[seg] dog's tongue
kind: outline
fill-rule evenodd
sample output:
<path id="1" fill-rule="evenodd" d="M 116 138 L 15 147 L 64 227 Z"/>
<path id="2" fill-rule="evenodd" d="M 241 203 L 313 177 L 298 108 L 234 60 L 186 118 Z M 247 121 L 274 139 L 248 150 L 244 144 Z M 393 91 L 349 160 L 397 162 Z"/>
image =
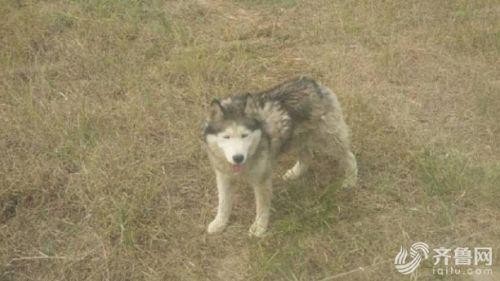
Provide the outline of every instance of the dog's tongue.
<path id="1" fill-rule="evenodd" d="M 239 164 L 235 164 L 233 165 L 232 166 L 232 171 L 236 173 L 238 173 L 242 171 L 244 167 L 244 166 Z"/>

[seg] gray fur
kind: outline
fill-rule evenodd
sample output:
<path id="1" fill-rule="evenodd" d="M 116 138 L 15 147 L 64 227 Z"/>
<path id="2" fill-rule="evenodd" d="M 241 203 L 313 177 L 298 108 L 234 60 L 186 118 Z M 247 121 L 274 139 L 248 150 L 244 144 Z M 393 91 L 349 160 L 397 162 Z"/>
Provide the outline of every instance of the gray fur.
<path id="1" fill-rule="evenodd" d="M 245 177 L 253 186 L 256 194 L 257 214 L 255 222 L 249 231 L 253 235 L 260 236 L 266 231 L 268 222 L 271 191 L 271 175 L 277 156 L 291 147 L 298 150 L 299 159 L 295 165 L 284 174 L 283 179 L 295 179 L 306 171 L 312 159 L 312 152 L 316 151 L 337 158 L 345 176 L 344 185 L 349 186 L 355 186 L 357 174 L 356 160 L 350 149 L 350 145 L 348 129 L 344 121 L 341 108 L 336 96 L 328 89 L 310 78 L 300 77 L 280 84 L 268 90 L 252 94 L 245 94 L 235 95 L 220 101 L 216 100 L 212 102 L 210 112 L 204 127 L 204 137 L 209 158 L 217 174 L 219 193 L 219 212 L 215 219 L 210 225 L 208 231 L 211 233 L 221 231 L 227 223 L 230 207 L 230 180 L 235 177 Z M 208 142 L 207 137 L 219 134 L 230 126 L 238 126 L 246 128 L 250 131 L 260 130 L 262 133 L 258 143 L 252 144 L 252 149 L 245 161 L 241 173 L 235 174 L 231 171 L 232 166 L 239 166 L 227 161 L 216 141 Z"/>

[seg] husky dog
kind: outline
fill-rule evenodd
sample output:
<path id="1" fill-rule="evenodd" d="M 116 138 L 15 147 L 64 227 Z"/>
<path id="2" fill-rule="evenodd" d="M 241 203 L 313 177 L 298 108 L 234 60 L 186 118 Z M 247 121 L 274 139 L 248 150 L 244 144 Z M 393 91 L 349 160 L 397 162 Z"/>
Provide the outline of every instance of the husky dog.
<path id="1" fill-rule="evenodd" d="M 240 94 L 222 100 L 214 99 L 211 104 L 207 120 L 204 125 L 204 141 L 208 156 L 215 172 L 218 192 L 218 206 L 216 218 L 208 225 L 208 233 L 222 232 L 228 222 L 232 206 L 232 193 L 231 180 L 237 177 L 243 177 L 253 186 L 256 202 L 256 218 L 249 231 L 250 235 L 261 236 L 265 233 L 269 222 L 272 190 L 271 178 L 277 156 L 288 148 L 294 147 L 298 153 L 298 161 L 283 176 L 283 180 L 293 180 L 302 175 L 308 168 L 312 160 L 314 151 L 336 158 L 344 174 L 343 185 L 347 187 L 355 186 L 357 176 L 357 166 L 355 158 L 350 148 L 348 129 L 344 121 L 341 108 L 336 96 L 327 88 L 307 77 L 300 77 L 278 85 L 271 89 L 253 94 Z"/>

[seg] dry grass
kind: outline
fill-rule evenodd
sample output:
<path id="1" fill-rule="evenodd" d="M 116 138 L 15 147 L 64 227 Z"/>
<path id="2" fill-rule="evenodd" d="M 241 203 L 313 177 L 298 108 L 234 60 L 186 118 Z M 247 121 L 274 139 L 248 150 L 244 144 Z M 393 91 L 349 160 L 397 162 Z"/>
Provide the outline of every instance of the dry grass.
<path id="1" fill-rule="evenodd" d="M 221 1 L 217 0 L 181 1 L 43 1 L 2 0 L 0 11 L 0 280 L 316 280 L 334 276 L 338 280 L 402 280 L 402 276 L 393 269 L 392 261 L 400 246 L 421 240 L 436 246 L 493 246 L 496 254 L 500 252 L 500 67 L 500 7 L 497 1 L 329 1 L 325 0 Z M 309 73 L 337 92 L 344 106 L 360 168 L 360 186 L 353 192 L 337 189 L 333 179 L 324 179 L 332 167 L 318 163 L 314 172 L 298 183 L 286 184 L 277 180 L 270 237 L 253 240 L 246 235 L 253 215 L 253 196 L 247 187 L 241 184 L 230 228 L 220 236 L 206 236 L 205 227 L 214 214 L 216 199 L 213 175 L 201 146 L 200 126 L 206 104 L 212 97 L 228 95 L 232 91 L 261 89 L 300 73 Z M 423 268 L 413 280 L 437 280 L 428 269 Z M 449 277 L 445 280 L 470 280 L 465 277 Z"/>

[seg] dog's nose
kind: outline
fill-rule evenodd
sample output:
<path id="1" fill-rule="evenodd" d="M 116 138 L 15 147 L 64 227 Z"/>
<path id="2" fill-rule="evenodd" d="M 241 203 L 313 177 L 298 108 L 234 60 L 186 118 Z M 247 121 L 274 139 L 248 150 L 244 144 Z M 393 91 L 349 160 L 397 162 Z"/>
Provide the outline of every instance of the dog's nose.
<path id="1" fill-rule="evenodd" d="M 244 156 L 242 154 L 238 154 L 236 155 L 235 155 L 232 157 L 234 162 L 238 164 L 242 163 L 244 159 Z"/>

